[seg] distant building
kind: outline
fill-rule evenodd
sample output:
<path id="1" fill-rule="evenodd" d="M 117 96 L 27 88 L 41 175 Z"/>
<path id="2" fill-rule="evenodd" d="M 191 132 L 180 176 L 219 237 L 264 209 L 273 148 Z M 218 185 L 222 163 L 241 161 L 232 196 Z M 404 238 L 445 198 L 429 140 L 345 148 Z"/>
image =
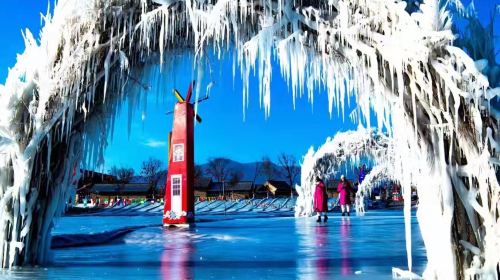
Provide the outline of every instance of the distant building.
<path id="1" fill-rule="evenodd" d="M 82 170 L 82 176 L 79 181 L 78 184 L 77 194 L 75 199 L 76 203 L 87 203 L 91 205 L 107 205 L 112 202 L 121 201 L 141 201 L 151 199 L 154 194 L 155 199 L 161 199 L 165 180 L 161 181 L 163 173 L 159 174 L 159 181 L 154 189 L 144 176 L 134 176 L 127 182 L 119 181 L 116 176 L 97 172 L 94 171 Z"/>
<path id="2" fill-rule="evenodd" d="M 291 196 L 292 195 L 297 196 L 296 190 L 293 188 L 285 181 L 268 180 L 263 184 L 263 188 L 261 188 L 261 192 L 266 191 L 268 196 L 279 197 Z"/>
<path id="3" fill-rule="evenodd" d="M 78 182 L 77 187 L 76 197 L 75 199 L 76 203 L 81 203 L 84 198 L 89 196 L 94 185 L 97 184 L 115 183 L 118 182 L 117 177 L 112 175 L 97 172 L 88 170 L 81 170 L 81 176 Z"/>
<path id="4" fill-rule="evenodd" d="M 330 180 L 326 180 L 326 182 L 327 194 L 329 198 L 334 198 L 338 197 L 337 187 L 340 182 L 340 180 L 336 179 L 332 179 Z"/>
<path id="5" fill-rule="evenodd" d="M 227 184 L 225 185 L 227 186 L 225 190 L 226 197 L 233 199 L 245 199 L 250 198 L 254 195 L 252 195 L 253 187 L 253 182 L 251 181 L 244 181 L 236 183 L 235 185 Z"/>
<path id="6" fill-rule="evenodd" d="M 127 183 L 130 184 L 147 184 L 148 182 L 147 178 L 143 176 L 134 176 L 129 179 Z"/>
<path id="7" fill-rule="evenodd" d="M 267 197 L 269 196 L 269 192 L 267 188 L 263 185 L 261 184 L 255 184 L 254 191 L 254 197 L 257 198 L 262 198 Z"/>
<path id="8" fill-rule="evenodd" d="M 150 184 L 146 183 L 131 183 L 127 184 L 95 184 L 92 188 L 90 192 L 90 197 L 96 204 L 101 205 L 105 205 L 119 200 L 124 201 L 140 201 L 145 200 L 151 197 L 151 188 Z"/>
<path id="9" fill-rule="evenodd" d="M 221 198 L 225 196 L 228 199 L 234 199 L 253 198 L 253 190 L 254 190 L 252 181 L 242 181 L 233 185 L 228 182 L 211 182 L 209 187 L 207 189 L 207 198 Z"/>
<path id="10" fill-rule="evenodd" d="M 164 198 L 164 194 L 167 178 L 167 174 L 168 174 L 167 170 L 163 170 L 158 173 L 158 177 L 159 179 L 156 185 L 155 193 L 156 199 L 162 199 Z"/>
<path id="11" fill-rule="evenodd" d="M 225 182 L 224 186 L 222 182 L 211 182 L 207 191 L 207 198 L 215 198 L 222 197 L 224 193 L 226 184 Z"/>
<path id="12" fill-rule="evenodd" d="M 195 200 L 198 200 L 203 199 L 201 200 L 207 199 L 208 195 L 208 193 L 212 184 L 212 179 L 208 177 L 199 177 L 201 178 L 196 178 L 194 181 L 194 192 Z"/>

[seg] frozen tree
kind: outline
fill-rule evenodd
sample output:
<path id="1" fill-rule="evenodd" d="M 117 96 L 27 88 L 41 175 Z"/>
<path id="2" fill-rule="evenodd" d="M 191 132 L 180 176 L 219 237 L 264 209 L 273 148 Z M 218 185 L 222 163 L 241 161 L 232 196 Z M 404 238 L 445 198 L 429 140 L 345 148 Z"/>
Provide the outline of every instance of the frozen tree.
<path id="1" fill-rule="evenodd" d="M 406 4 L 407 3 L 406 7 L 406 11 L 410 13 L 412 13 L 418 11 L 419 9 L 420 4 L 422 4 L 423 0 L 405 0 Z"/>
<path id="2" fill-rule="evenodd" d="M 342 117 L 346 115 L 370 128 L 374 115 L 378 130 L 386 130 L 395 143 L 392 164 L 404 191 L 415 187 L 419 194 L 418 221 L 426 249 L 428 262 L 423 276 L 428 279 L 496 278 L 499 256 L 500 193 L 496 170 L 500 164 L 499 110 L 497 101 L 500 91 L 480 70 L 477 63 L 462 49 L 453 45 L 452 14 L 455 8 L 460 14 L 465 12 L 458 0 L 422 0 L 418 10 L 410 14 L 406 9 L 406 2 L 395 0 L 253 0 L 91 0 L 87 1 L 59 0 L 53 14 L 44 16 L 44 24 L 38 40 L 28 31 L 24 32 L 26 48 L 10 71 L 5 85 L 0 86 L 0 215 L 0 264 L 5 267 L 46 261 L 53 221 L 62 210 L 80 166 L 103 166 L 103 153 L 114 125 L 114 115 L 126 99 L 131 115 L 141 101 L 139 91 L 124 91 L 125 85 L 149 64 L 158 63 L 166 69 L 175 63 L 174 54 L 191 52 L 195 59 L 198 78 L 203 79 L 203 59 L 211 55 L 220 58 L 228 54 L 234 58 L 233 75 L 240 74 L 243 80 L 243 110 L 248 104 L 250 74 L 255 72 L 259 85 L 259 100 L 266 116 L 270 115 L 272 58 L 278 62 L 281 74 L 288 83 L 293 99 L 304 94 L 314 103 L 314 92 L 321 87 L 326 89 L 330 114 L 336 109 Z M 356 99 L 356 108 L 347 114 L 343 103 L 350 97 Z M 405 201 L 410 201 L 410 190 L 404 192 Z M 194 92 L 199 95 L 201 81 Z"/>
<path id="3" fill-rule="evenodd" d="M 454 33 L 458 34 L 457 38 L 454 42 L 455 45 L 467 51 L 467 52 L 475 62 L 476 66 L 483 74 L 487 76 L 490 82 L 490 86 L 495 87 L 500 87 L 500 66 L 497 58 L 500 54 L 497 43 L 500 39 L 500 31 L 495 29 L 495 24 L 498 24 L 500 11 L 500 4 L 497 5 L 497 9 L 492 11 L 488 22 L 486 26 L 483 25 L 478 17 L 474 8 L 474 3 L 472 2 L 466 11 L 462 13 L 455 13 L 457 17 L 463 24 L 453 26 Z"/>

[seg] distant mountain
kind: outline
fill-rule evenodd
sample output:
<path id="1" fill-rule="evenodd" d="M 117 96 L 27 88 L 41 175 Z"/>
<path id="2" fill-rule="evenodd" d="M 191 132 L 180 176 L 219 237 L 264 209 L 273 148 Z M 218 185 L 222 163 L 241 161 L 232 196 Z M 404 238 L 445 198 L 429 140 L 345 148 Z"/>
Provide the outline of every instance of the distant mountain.
<path id="1" fill-rule="evenodd" d="M 233 160 L 229 160 L 230 162 L 227 170 L 237 170 L 243 173 L 243 177 L 240 181 L 252 181 L 254 176 L 255 170 L 255 166 L 256 162 L 246 163 L 241 163 Z M 334 179 L 339 179 L 342 174 L 346 175 L 347 178 L 351 180 L 357 180 L 357 171 L 356 166 L 352 166 L 350 163 L 342 164 L 333 178 Z M 279 170 L 281 174 L 278 174 L 273 177 L 273 180 L 282 180 L 288 182 L 286 176 L 282 167 L 272 162 L 275 170 Z M 159 175 L 159 180 L 157 183 L 157 188 L 163 188 L 165 185 L 167 177 L 167 170 L 161 170 Z M 136 175 L 130 179 L 129 183 L 139 184 L 143 184 L 148 183 L 148 179 L 140 175 Z M 263 184 L 267 179 L 264 174 L 260 174 L 256 179 L 256 184 Z M 205 171 L 208 165 L 207 163 L 200 165 L 204 171 L 204 175 L 202 176 L 208 177 Z M 300 171 L 295 182 L 296 184 L 300 184 L 300 178 L 301 176 Z M 368 169 L 370 169 L 371 164 L 367 162 Z M 263 163 L 259 162 L 261 164 Z"/>
<path id="2" fill-rule="evenodd" d="M 236 161 L 230 160 L 229 169 L 233 169 L 241 171 L 244 175 L 242 181 L 252 181 L 254 176 L 255 170 L 255 166 L 256 162 L 246 163 L 241 163 Z M 337 173 L 331 178 L 339 179 L 342 174 L 346 176 L 350 180 L 357 180 L 358 173 L 357 166 L 353 166 L 351 163 L 344 163 L 337 169 Z M 275 170 L 278 170 L 282 173 L 277 175 L 272 179 L 277 180 L 281 180 L 288 181 L 285 175 L 283 168 L 277 164 L 273 163 Z M 268 179 L 262 174 L 257 177 L 256 182 L 258 185 L 263 183 Z M 296 179 L 296 183 L 300 184 L 300 172 Z M 208 164 L 202 164 L 201 167 L 206 171 Z M 368 163 L 368 169 L 371 169 Z M 205 171 L 204 176 L 207 176 Z"/>
<path id="3" fill-rule="evenodd" d="M 254 176 L 255 170 L 255 166 L 256 162 L 244 163 L 236 162 L 238 161 L 229 160 L 230 162 L 228 166 L 228 170 L 237 170 L 243 173 L 242 181 L 252 181 Z M 349 163 L 344 163 L 338 168 L 337 173 L 332 177 L 338 180 L 343 173 L 347 178 L 351 180 L 357 180 L 358 173 L 357 170 L 357 166 L 354 166 Z M 285 175 L 283 168 L 277 164 L 273 163 L 275 170 L 279 170 L 282 174 L 277 174 L 272 180 L 279 180 L 288 181 Z M 267 179 L 265 175 L 261 174 L 256 178 L 256 184 L 260 184 L 264 183 Z M 166 177 L 166 171 L 164 170 L 160 178 L 159 186 L 164 185 Z M 200 165 L 204 172 L 204 176 L 208 177 L 205 171 L 209 164 L 205 163 Z M 295 183 L 300 184 L 301 175 L 300 171 L 297 177 Z M 368 165 L 369 169 L 371 169 L 369 162 Z M 259 162 L 260 164 L 263 162 Z"/>
<path id="4" fill-rule="evenodd" d="M 236 161 L 230 160 L 230 162 L 228 165 L 228 170 L 237 170 L 243 173 L 243 177 L 242 181 L 252 181 L 254 177 L 255 173 L 255 168 L 256 162 L 246 163 L 241 163 Z M 284 173 L 282 168 L 278 165 L 272 162 L 275 170 L 277 170 L 282 174 L 276 174 L 273 180 L 281 180 L 288 181 Z M 264 174 L 260 174 L 256 179 L 256 184 L 260 184 L 264 183 L 267 179 Z M 208 176 L 205 171 L 209 165 L 206 163 L 201 165 L 200 165 L 204 171 L 204 176 Z M 300 182 L 300 174 L 298 174 L 296 183 Z"/>

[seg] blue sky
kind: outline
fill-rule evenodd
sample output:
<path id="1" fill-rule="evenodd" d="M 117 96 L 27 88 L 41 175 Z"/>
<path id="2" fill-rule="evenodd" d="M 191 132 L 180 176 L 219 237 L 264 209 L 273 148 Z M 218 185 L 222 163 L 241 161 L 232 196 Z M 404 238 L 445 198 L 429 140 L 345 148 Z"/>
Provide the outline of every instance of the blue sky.
<path id="1" fill-rule="evenodd" d="M 293 154 L 300 159 L 311 145 L 318 146 L 339 130 L 354 129 L 355 125 L 346 118 L 345 122 L 334 113 L 331 119 L 328 111 L 326 93 L 316 95 L 314 104 L 310 104 L 305 95 L 298 99 L 294 111 L 291 93 L 279 74 L 278 66 L 273 71 L 271 106 L 271 116 L 266 119 L 259 105 L 257 78 L 252 79 L 250 86 L 250 100 L 245 119 L 242 108 L 242 83 L 238 73 L 233 81 L 230 58 L 220 61 L 212 60 L 211 64 L 214 70 L 212 77 L 207 74 L 202 84 L 202 95 L 209 81 L 215 82 L 208 100 L 199 104 L 198 111 L 204 122 L 195 126 L 195 160 L 199 163 L 204 163 L 209 157 L 224 156 L 243 163 L 259 160 L 265 155 L 275 159 L 280 152 Z M 141 160 L 149 157 L 166 158 L 167 150 L 167 135 L 172 125 L 172 115 L 165 115 L 165 112 L 172 110 L 175 102 L 171 89 L 175 87 L 185 96 L 189 81 L 196 78 L 196 72 L 193 73 L 190 59 L 185 58 L 173 71 L 160 72 L 157 65 L 141 77 L 142 82 L 151 87 L 147 92 L 148 100 L 145 120 L 142 120 L 141 110 L 136 112 L 132 121 L 132 133 L 129 138 L 126 124 L 128 120 L 128 106 L 122 108 L 112 142 L 107 152 L 108 164 L 138 166 Z M 142 109 L 143 103 L 138 108 Z"/>
<path id="2" fill-rule="evenodd" d="M 325 92 L 316 92 L 314 105 L 309 103 L 306 95 L 298 99 L 294 111 L 291 92 L 281 77 L 277 66 L 273 71 L 271 88 L 272 94 L 271 116 L 267 120 L 264 116 L 264 110 L 259 107 L 257 81 L 253 79 L 250 86 L 250 101 L 244 122 L 243 117 L 241 90 L 242 86 L 238 73 L 233 82 L 230 58 L 219 62 L 212 59 L 211 64 L 215 72 L 211 78 L 206 75 L 204 82 L 215 81 L 215 85 L 212 90 L 210 99 L 199 106 L 199 113 L 203 119 L 203 123 L 195 127 L 195 159 L 197 163 L 204 163 L 210 157 L 223 156 L 242 162 L 250 162 L 258 160 L 265 156 L 275 159 L 280 152 L 294 154 L 299 160 L 312 144 L 316 147 L 324 142 L 327 137 L 332 136 L 337 132 L 355 128 L 355 124 L 351 123 L 347 116 L 345 123 L 335 109 L 331 118 L 328 109 Z M 137 111 L 132 121 L 132 135 L 127 134 L 127 105 L 118 115 L 114 136 L 106 152 L 106 169 L 113 165 L 131 167 L 138 171 L 142 161 L 152 156 L 165 161 L 167 152 L 167 137 L 172 125 L 172 116 L 164 115 L 174 107 L 174 99 L 170 90 L 175 87 L 184 94 L 190 81 L 197 76 L 191 69 L 190 62 L 181 63 L 173 72 L 159 74 L 158 67 L 152 70 L 153 75 L 142 75 L 142 82 L 151 86 L 147 94 L 146 118 L 142 121 L 141 110 Z M 40 14 L 47 11 L 47 1 L 29 1 L 11 0 L 0 3 L 0 43 L 2 47 L 0 53 L 0 83 L 4 83 L 7 75 L 7 69 L 15 64 L 16 54 L 22 52 L 25 46 L 20 31 L 28 27 L 36 36 L 40 29 Z M 476 1 L 476 6 L 482 15 L 489 15 L 491 6 L 499 0 Z"/>

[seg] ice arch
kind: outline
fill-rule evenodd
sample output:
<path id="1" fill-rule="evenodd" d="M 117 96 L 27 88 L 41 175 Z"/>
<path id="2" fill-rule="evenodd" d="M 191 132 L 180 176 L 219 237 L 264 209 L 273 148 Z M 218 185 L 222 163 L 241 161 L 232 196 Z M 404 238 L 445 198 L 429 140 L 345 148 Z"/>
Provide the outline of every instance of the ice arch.
<path id="1" fill-rule="evenodd" d="M 356 195 L 356 212 L 364 212 L 363 200 L 366 193 L 370 192 L 373 183 L 383 179 L 390 179 L 401 182 L 405 181 L 404 174 L 396 172 L 402 168 L 397 168 L 396 153 L 394 139 L 385 134 L 371 129 L 367 129 L 360 126 L 356 131 L 350 131 L 338 133 L 332 138 L 328 138 L 324 144 L 315 151 L 312 146 L 303 158 L 301 169 L 301 185 L 295 187 L 299 195 L 296 202 L 295 211 L 295 217 L 305 217 L 313 215 L 313 201 L 315 186 L 315 176 L 326 178 L 337 175 L 339 167 L 343 164 L 350 164 L 357 166 L 361 158 L 369 158 L 373 161 L 374 167 L 359 186 Z M 405 234 L 408 265 L 410 273 L 412 269 L 411 224 L 410 199 L 411 186 L 404 186 L 405 204 L 404 210 L 405 214 Z"/>
<path id="2" fill-rule="evenodd" d="M 370 195 L 372 188 L 378 183 L 383 182 L 387 180 L 397 181 L 396 177 L 392 172 L 394 169 L 391 161 L 385 161 L 373 167 L 373 169 L 366 176 L 362 183 L 358 186 L 358 190 L 356 194 L 356 210 L 363 214 L 365 211 L 364 198 Z"/>
<path id="3" fill-rule="evenodd" d="M 368 157 L 373 160 L 375 166 L 387 166 L 393 163 L 391 153 L 393 152 L 391 139 L 382 133 L 378 133 L 371 129 L 366 129 L 361 127 L 354 131 L 350 131 L 338 133 L 332 138 L 328 138 L 324 144 L 315 151 L 312 146 L 303 158 L 301 166 L 301 185 L 295 187 L 299 195 L 296 202 L 295 211 L 295 216 L 310 216 L 314 213 L 313 206 L 313 199 L 315 187 L 315 177 L 319 176 L 323 178 L 328 178 L 336 175 L 339 176 L 339 167 L 343 164 L 352 164 L 352 166 L 358 165 L 360 159 L 364 157 Z"/>
<path id="4" fill-rule="evenodd" d="M 451 17 L 445 7 L 451 3 L 460 9 L 459 1 L 424 0 L 419 12 L 410 15 L 405 10 L 405 2 L 384 0 L 288 0 L 154 0 L 91 0 L 87 1 L 61 0 L 56 5 L 53 16 L 47 15 L 39 43 L 26 31 L 26 51 L 20 56 L 5 85 L 0 87 L 0 170 L 0 260 L 3 267 L 44 261 L 52 219 L 60 210 L 57 201 L 67 193 L 67 181 L 79 175 L 72 172 L 84 155 L 90 155 L 90 162 L 100 161 L 106 140 L 105 131 L 109 131 L 113 124 L 111 116 L 125 94 L 120 90 L 129 79 L 129 71 L 140 69 L 151 57 L 163 65 L 172 63 L 165 57 L 179 49 L 190 50 L 200 59 L 210 51 L 220 55 L 227 51 L 233 52 L 236 61 L 233 73 L 238 69 L 246 83 L 243 90 L 244 100 L 248 95 L 248 79 L 252 70 L 260 77 L 259 94 L 266 113 L 270 110 L 271 55 L 276 55 L 283 75 L 289 82 L 294 96 L 307 90 L 308 97 L 313 102 L 316 87 L 325 86 L 328 92 L 330 109 L 336 106 L 341 112 L 346 95 L 355 95 L 359 107 L 352 115 L 370 125 L 370 110 L 374 110 L 379 128 L 385 127 L 395 142 L 395 169 L 401 173 L 403 186 L 417 185 L 420 197 L 419 220 L 428 255 L 427 278 L 461 278 L 478 273 L 495 279 L 499 262 L 499 186 L 495 171 L 499 163 L 498 108 L 491 107 L 491 99 L 496 98 L 499 91 L 488 87 L 488 82 L 465 52 L 452 46 Z"/>

